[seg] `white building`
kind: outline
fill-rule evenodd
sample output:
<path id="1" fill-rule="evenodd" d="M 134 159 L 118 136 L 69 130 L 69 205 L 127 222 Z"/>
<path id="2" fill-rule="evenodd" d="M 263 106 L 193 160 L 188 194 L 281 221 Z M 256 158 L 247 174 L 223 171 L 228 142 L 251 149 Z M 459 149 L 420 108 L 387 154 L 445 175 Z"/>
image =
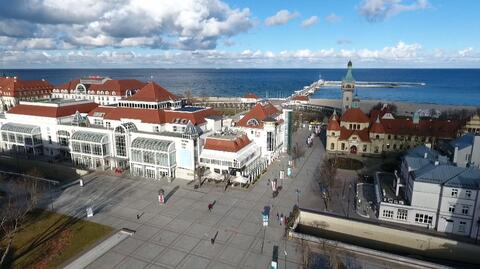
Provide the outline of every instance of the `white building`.
<path id="1" fill-rule="evenodd" d="M 107 77 L 92 76 L 73 80 L 61 85 L 55 86 L 52 92 L 52 98 L 72 99 L 79 100 L 90 100 L 96 103 L 103 105 L 117 104 L 123 97 L 127 97 L 133 95 L 141 88 L 146 85 L 146 83 L 133 79 L 117 80 L 111 79 Z"/>
<path id="2" fill-rule="evenodd" d="M 155 83 L 148 83 L 133 96 L 120 99 L 118 106 L 99 106 L 91 100 L 78 101 L 57 99 L 41 102 L 24 102 L 8 111 L 0 118 L 1 146 L 4 151 L 14 151 L 32 155 L 45 155 L 53 158 L 59 156 L 71 158 L 74 164 L 93 169 L 130 169 L 131 174 L 156 179 L 163 177 L 193 179 L 195 166 L 199 150 L 199 136 L 203 133 L 220 131 L 222 124 L 218 112 L 210 108 L 185 106 L 182 99 L 177 97 Z"/>
<path id="3" fill-rule="evenodd" d="M 461 167 L 474 167 L 479 168 L 480 164 L 480 135 L 471 133 L 468 133 L 454 140 L 449 142 L 448 151 L 453 163 Z"/>
<path id="4" fill-rule="evenodd" d="M 285 129 L 284 125 L 283 114 L 274 105 L 269 102 L 259 102 L 253 107 L 241 118 L 235 124 L 234 129 L 246 133 L 249 139 L 255 142 L 261 149 L 261 155 L 269 162 L 278 156 L 282 150 L 283 143 L 285 138 L 284 133 Z"/>
<path id="5" fill-rule="evenodd" d="M 446 157 L 426 146 L 419 146 L 409 151 L 403 159 L 400 175 L 394 175 L 383 173 L 377 173 L 375 180 L 375 185 L 377 200 L 379 206 L 378 217 L 382 220 L 419 226 L 437 230 L 441 232 L 457 234 L 474 238 L 478 236 L 479 230 L 480 206 L 479 196 L 480 184 L 480 170 L 473 168 L 465 168 L 452 165 Z"/>
<path id="6" fill-rule="evenodd" d="M 231 174 L 232 180 L 241 183 L 246 183 L 258 176 L 266 167 L 266 160 L 261 157 L 261 150 L 259 146 L 248 138 L 247 134 L 228 131 L 207 136 L 204 140 L 199 160 L 199 164 L 207 168 L 208 172 L 210 172 L 209 177 L 223 179 L 223 174 Z"/>

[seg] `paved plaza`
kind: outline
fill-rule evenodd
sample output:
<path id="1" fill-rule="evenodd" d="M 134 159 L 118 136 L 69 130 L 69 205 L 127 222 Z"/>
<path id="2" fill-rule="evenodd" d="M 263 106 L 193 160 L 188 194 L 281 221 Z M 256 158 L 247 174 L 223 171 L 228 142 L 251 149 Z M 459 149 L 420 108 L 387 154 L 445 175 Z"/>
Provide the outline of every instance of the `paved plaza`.
<path id="1" fill-rule="evenodd" d="M 282 189 L 276 198 L 272 198 L 272 191 L 267 180 L 278 177 L 279 171 L 286 168 L 288 157 L 284 155 L 270 165 L 267 171 L 255 185 L 246 190 L 235 188 L 224 189 L 213 184 L 206 184 L 196 190 L 184 180 L 176 178 L 173 182 L 120 178 L 101 173 L 94 173 L 84 178 L 85 186 L 74 185 L 54 194 L 53 207 L 55 211 L 79 217 L 85 217 L 87 207 L 92 205 L 95 215 L 88 220 L 118 228 L 126 228 L 136 231 L 134 235 L 121 242 L 87 267 L 100 269 L 121 268 L 269 268 L 274 244 L 279 247 L 279 268 L 303 268 L 303 254 L 302 247 L 294 241 L 285 241 L 284 235 L 285 229 L 277 221 L 276 214 L 288 215 L 297 201 L 297 189 L 300 190 L 300 204 L 303 204 L 303 195 L 313 179 L 315 169 L 323 156 L 324 149 L 317 137 L 313 147 L 307 149 L 304 157 L 298 161 L 292 177 L 284 180 Z M 269 226 L 263 229 L 261 213 L 266 205 L 271 207 Z M 162 187 L 169 198 L 163 206 L 158 203 L 158 191 Z M 302 129 L 295 134 L 295 139 L 303 143 L 309 131 Z M 216 201 L 213 210 L 209 213 L 208 204 Z"/>

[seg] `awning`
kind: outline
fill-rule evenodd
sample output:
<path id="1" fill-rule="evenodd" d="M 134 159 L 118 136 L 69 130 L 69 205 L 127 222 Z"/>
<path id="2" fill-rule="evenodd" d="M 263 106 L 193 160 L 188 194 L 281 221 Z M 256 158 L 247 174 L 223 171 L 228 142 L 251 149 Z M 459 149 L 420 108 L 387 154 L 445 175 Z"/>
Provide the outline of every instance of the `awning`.
<path id="1" fill-rule="evenodd" d="M 233 182 L 237 182 L 243 184 L 247 183 L 248 181 L 248 179 L 242 176 L 237 176 L 232 179 Z"/>
<path id="2" fill-rule="evenodd" d="M 2 131 L 6 131 L 18 133 L 28 134 L 33 135 L 42 133 L 39 126 L 23 124 L 15 123 L 7 123 L 3 125 L 2 124 L 1 129 Z"/>

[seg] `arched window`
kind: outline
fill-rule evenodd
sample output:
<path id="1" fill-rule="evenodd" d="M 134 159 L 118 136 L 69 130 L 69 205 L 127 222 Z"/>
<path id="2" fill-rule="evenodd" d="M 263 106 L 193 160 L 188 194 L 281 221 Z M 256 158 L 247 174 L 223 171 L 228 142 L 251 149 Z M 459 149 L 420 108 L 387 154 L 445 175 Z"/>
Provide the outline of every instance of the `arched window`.
<path id="1" fill-rule="evenodd" d="M 255 118 L 251 118 L 253 119 L 249 119 L 247 122 L 247 125 L 256 126 L 260 125 L 259 124 L 258 120 L 255 119 Z"/>
<path id="2" fill-rule="evenodd" d="M 380 138 L 378 134 L 374 137 L 377 139 L 379 139 Z"/>
<path id="3" fill-rule="evenodd" d="M 330 149 L 333 150 L 335 149 L 335 147 L 334 143 L 331 143 L 331 145 Z"/>

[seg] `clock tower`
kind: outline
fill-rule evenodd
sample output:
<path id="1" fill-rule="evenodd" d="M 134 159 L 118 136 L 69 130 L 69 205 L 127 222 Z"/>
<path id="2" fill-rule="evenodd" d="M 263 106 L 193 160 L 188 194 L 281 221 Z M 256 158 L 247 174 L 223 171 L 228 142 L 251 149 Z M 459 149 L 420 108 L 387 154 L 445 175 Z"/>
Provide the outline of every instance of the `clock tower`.
<path id="1" fill-rule="evenodd" d="M 343 78 L 341 87 L 342 89 L 342 109 L 344 113 L 348 109 L 352 108 L 353 94 L 353 93 L 355 89 L 355 81 L 352 74 L 352 63 L 353 62 L 349 61 L 347 66 L 348 68 L 346 76 Z"/>

